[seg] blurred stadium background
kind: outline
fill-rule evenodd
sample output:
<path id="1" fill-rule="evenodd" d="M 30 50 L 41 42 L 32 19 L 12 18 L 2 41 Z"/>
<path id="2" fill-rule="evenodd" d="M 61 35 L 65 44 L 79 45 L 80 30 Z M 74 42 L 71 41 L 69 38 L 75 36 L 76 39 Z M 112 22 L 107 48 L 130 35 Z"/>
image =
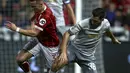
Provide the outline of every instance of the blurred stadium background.
<path id="1" fill-rule="evenodd" d="M 105 36 L 102 39 L 101 43 L 98 47 L 97 51 L 95 55 L 97 59 L 97 63 L 96 61 L 98 73 L 130 73 L 130 39 L 129 33 L 130 31 L 130 0 L 71 0 L 71 4 L 75 12 L 76 16 L 77 22 L 90 16 L 91 16 L 91 10 L 97 7 L 101 7 L 105 8 L 107 13 L 106 17 L 110 22 L 112 27 L 111 28 L 114 34 L 122 43 L 121 45 L 112 45 L 114 44 L 110 43 L 110 39 Z M 23 28 L 28 28 L 30 21 L 29 23 L 29 19 L 32 15 L 32 11 L 30 7 L 29 8 L 28 0 L 0 0 L 0 73 L 23 73 L 23 72 L 18 66 L 16 63 L 15 58 L 19 50 L 22 49 L 23 45 L 30 39 L 30 37 L 24 36 L 6 29 L 4 26 L 4 22 L 8 20 L 13 22 L 17 24 L 17 26 L 19 26 Z M 39 55 L 39 56 L 35 58 L 35 57 L 30 59 L 31 70 L 35 73 L 46 73 L 47 70 L 45 66 L 44 61 L 41 55 Z M 82 73 L 80 70 L 79 66 L 76 64 L 71 64 L 64 69 L 59 73 Z M 67 17 L 66 9 L 64 9 L 65 19 L 67 19 L 66 21 L 66 25 L 70 25 L 71 23 L 68 18 Z"/>

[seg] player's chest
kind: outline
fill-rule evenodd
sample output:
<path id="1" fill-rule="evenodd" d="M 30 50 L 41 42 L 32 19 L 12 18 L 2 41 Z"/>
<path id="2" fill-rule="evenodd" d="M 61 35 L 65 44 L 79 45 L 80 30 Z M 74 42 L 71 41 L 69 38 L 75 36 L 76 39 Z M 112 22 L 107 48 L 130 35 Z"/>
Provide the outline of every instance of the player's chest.
<path id="1" fill-rule="evenodd" d="M 46 17 L 41 14 L 37 14 L 34 20 L 34 22 L 37 26 L 39 24 L 40 25 L 44 25 L 46 22 L 47 21 L 43 18 Z"/>
<path id="2" fill-rule="evenodd" d="M 34 20 L 35 24 L 39 23 L 40 18 L 41 20 L 42 15 L 40 14 L 35 14 L 35 19 Z"/>
<path id="3" fill-rule="evenodd" d="M 87 36 L 89 38 L 97 38 L 101 36 L 102 35 L 102 31 L 100 30 L 87 29 L 83 31 L 83 34 Z"/>

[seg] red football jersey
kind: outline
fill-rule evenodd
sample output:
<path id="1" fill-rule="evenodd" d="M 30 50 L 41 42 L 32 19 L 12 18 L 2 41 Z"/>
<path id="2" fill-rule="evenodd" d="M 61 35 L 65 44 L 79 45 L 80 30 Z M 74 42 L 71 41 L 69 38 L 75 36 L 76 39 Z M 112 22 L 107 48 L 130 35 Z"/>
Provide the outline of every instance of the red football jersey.
<path id="1" fill-rule="evenodd" d="M 55 17 L 49 7 L 46 6 L 44 10 L 40 13 L 35 13 L 34 17 L 32 18 L 35 23 L 35 27 L 41 31 L 38 35 L 37 37 L 40 43 L 43 43 L 41 44 L 47 47 L 55 47 L 59 45 L 59 39 L 56 33 L 56 21 Z"/>

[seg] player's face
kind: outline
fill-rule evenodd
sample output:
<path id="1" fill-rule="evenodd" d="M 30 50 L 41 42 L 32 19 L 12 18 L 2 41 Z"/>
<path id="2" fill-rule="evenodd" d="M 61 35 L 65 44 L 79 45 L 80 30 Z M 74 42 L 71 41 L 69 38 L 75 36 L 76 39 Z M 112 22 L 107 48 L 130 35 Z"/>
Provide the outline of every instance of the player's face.
<path id="1" fill-rule="evenodd" d="M 39 1 L 36 2 L 36 7 L 38 11 L 41 11 L 42 9 L 43 3 Z"/>
<path id="2" fill-rule="evenodd" d="M 103 20 L 103 19 L 98 18 L 100 17 L 92 17 L 91 20 L 92 20 L 92 24 L 99 25 L 100 25 Z"/>
<path id="3" fill-rule="evenodd" d="M 30 6 L 34 9 L 36 9 L 36 1 L 34 0 L 35 1 L 30 1 Z"/>
<path id="4" fill-rule="evenodd" d="M 36 7 L 38 10 L 42 10 L 42 4 L 37 3 L 36 6 Z"/>

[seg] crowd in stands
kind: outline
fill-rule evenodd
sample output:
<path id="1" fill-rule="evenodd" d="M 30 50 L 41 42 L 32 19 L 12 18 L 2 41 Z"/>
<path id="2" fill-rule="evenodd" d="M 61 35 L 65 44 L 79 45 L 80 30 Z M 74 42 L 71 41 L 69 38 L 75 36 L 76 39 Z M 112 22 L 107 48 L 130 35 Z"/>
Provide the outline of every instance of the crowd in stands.
<path id="1" fill-rule="evenodd" d="M 0 26 L 4 26 L 4 22 L 7 21 L 11 21 L 15 23 L 16 24 L 18 25 L 16 26 L 25 27 L 29 25 L 29 20 L 31 17 L 30 13 L 31 15 L 33 13 L 30 6 L 29 7 L 28 0 L 0 0 Z"/>
<path id="2" fill-rule="evenodd" d="M 126 29 L 130 31 L 130 0 L 102 0 L 102 5 L 106 10 L 106 17 L 110 22 L 112 27 L 116 26 L 125 28 Z"/>

